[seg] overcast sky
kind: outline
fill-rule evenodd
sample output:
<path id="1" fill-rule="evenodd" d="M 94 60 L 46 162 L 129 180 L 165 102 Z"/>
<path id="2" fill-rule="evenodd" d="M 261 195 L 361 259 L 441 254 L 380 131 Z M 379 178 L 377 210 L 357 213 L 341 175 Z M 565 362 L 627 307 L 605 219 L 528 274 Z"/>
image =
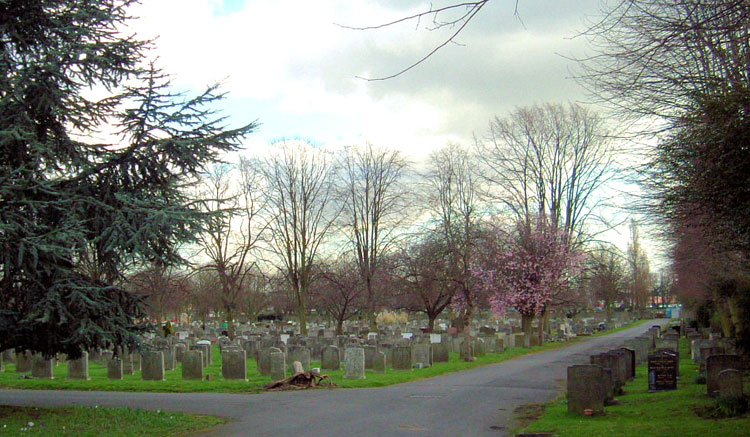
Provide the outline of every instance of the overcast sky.
<path id="1" fill-rule="evenodd" d="M 445 39 L 453 29 L 426 31 L 429 21 L 411 22 L 383 29 L 364 31 L 349 30 L 336 25 L 363 26 L 379 24 L 430 8 L 428 2 L 401 0 L 382 1 L 370 0 L 145 0 L 133 13 L 140 17 L 135 27 L 141 37 L 158 37 L 155 50 L 162 66 L 174 76 L 177 87 L 196 90 L 221 80 L 228 95 L 224 108 L 235 124 L 257 119 L 263 124 L 247 145 L 283 138 L 306 138 L 317 144 L 370 142 L 401 149 L 417 157 L 452 140 L 469 144 L 474 134 L 483 135 L 491 117 L 504 115 L 517 106 L 548 102 L 585 101 L 586 95 L 570 77 L 571 62 L 558 54 L 583 54 L 586 41 L 570 38 L 585 28 L 585 18 L 597 12 L 598 2 L 589 0 L 521 0 L 518 5 L 521 21 L 514 16 L 514 0 L 491 0 L 458 39 L 459 45 L 449 45 L 421 65 L 400 77 L 382 82 L 367 82 L 355 77 L 390 75 L 413 63 Z M 434 7 L 451 3 L 435 0 Z"/>
<path id="2" fill-rule="evenodd" d="M 474 135 L 484 136 L 491 117 L 507 115 L 514 107 L 542 103 L 586 102 L 588 98 L 582 87 L 570 78 L 576 66 L 562 55 L 581 57 L 587 53 L 586 40 L 576 37 L 599 12 L 598 0 L 519 0 L 518 17 L 514 16 L 515 0 L 491 0 L 452 45 L 447 46 L 424 63 L 397 78 L 373 83 L 355 78 L 385 76 L 399 71 L 421 58 L 451 34 L 453 29 L 429 31 L 430 21 L 409 22 L 377 30 L 360 31 L 343 28 L 337 24 L 358 27 L 377 25 L 429 9 L 430 2 L 397 0 L 144 0 L 133 12 L 138 18 L 133 27 L 141 38 L 157 38 L 154 56 L 158 56 L 160 66 L 173 75 L 176 88 L 195 92 L 221 80 L 228 97 L 222 108 L 234 126 L 258 119 L 261 128 L 247 139 L 246 146 L 251 151 L 280 139 L 304 138 L 317 145 L 372 143 L 399 149 L 417 161 L 450 141 L 471 145 Z M 625 250 L 628 233 L 622 226 L 608 237 Z M 452 2 L 439 0 L 431 2 L 434 9 Z"/>

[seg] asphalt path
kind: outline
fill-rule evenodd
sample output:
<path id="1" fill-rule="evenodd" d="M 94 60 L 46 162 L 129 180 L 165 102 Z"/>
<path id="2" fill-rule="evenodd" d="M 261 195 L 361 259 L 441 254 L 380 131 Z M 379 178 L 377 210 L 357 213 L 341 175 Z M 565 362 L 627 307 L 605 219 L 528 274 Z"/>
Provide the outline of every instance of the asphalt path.
<path id="1" fill-rule="evenodd" d="M 626 330 L 599 337 L 591 337 L 562 348 L 524 356 L 504 362 L 418 381 L 380 388 L 327 390 L 311 390 L 244 395 L 200 393 L 189 394 L 56 391 L 26 390 L 0 390 L 0 405 L 17 405 L 52 406 L 73 405 L 140 408 L 154 410 L 187 412 L 228 417 L 234 422 L 200 434 L 207 436 L 268 436 L 285 435 L 310 436 L 508 436 L 514 409 L 519 405 L 552 400 L 564 390 L 567 366 L 588 363 L 589 355 L 620 347 L 624 340 L 641 334 L 654 324 L 665 325 L 669 320 L 657 319 Z"/>

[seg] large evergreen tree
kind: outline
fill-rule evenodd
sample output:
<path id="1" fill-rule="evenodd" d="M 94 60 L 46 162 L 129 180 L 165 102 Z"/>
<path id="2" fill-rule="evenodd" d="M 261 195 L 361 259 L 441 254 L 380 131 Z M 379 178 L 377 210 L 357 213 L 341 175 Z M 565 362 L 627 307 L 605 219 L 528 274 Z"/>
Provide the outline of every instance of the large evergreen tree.
<path id="1" fill-rule="evenodd" d="M 226 129 L 210 108 L 221 96 L 214 87 L 191 100 L 168 92 L 168 80 L 152 66 L 143 62 L 149 43 L 121 33 L 128 18 L 127 9 L 134 0 L 0 0 L 0 349 L 27 349 L 50 355 L 61 351 L 75 357 L 85 348 L 118 344 L 135 346 L 138 334 L 148 327 L 139 300 L 119 286 L 124 271 L 140 263 L 172 264 L 180 261 L 176 243 L 191 239 L 201 227 L 204 217 L 191 203 L 180 188 L 220 154 L 237 148 L 242 137 L 255 128 L 255 123 L 236 129 Z M 94 100 L 84 96 L 92 91 L 108 90 L 108 98 Z M 96 138 L 111 137 L 117 137 L 114 143 L 100 143 Z"/>

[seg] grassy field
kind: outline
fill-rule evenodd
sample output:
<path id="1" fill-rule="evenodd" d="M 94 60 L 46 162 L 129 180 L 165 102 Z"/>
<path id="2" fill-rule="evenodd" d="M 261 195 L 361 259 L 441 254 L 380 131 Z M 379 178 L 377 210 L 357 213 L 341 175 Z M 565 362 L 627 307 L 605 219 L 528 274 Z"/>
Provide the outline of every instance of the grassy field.
<path id="1" fill-rule="evenodd" d="M 720 436 L 724 437 L 745 436 L 750 435 L 750 417 L 722 419 L 713 419 L 701 417 L 715 405 L 715 401 L 707 397 L 705 384 L 695 384 L 695 378 L 699 369 L 692 363 L 686 342 L 683 338 L 681 345 L 680 378 L 678 382 L 678 390 L 658 393 L 648 393 L 647 368 L 646 364 L 638 366 L 635 380 L 628 383 L 625 389 L 626 394 L 616 397 L 622 404 L 605 408 L 605 414 L 601 416 L 589 417 L 580 416 L 568 413 L 566 401 L 562 398 L 547 405 L 546 409 L 539 419 L 519 431 L 528 432 L 553 431 L 560 436 L 621 436 L 625 437 L 664 436 Z"/>
<path id="2" fill-rule="evenodd" d="M 180 363 L 175 370 L 165 372 L 166 381 L 142 381 L 140 372 L 130 375 L 124 375 L 124 380 L 110 380 L 106 378 L 107 368 L 96 362 L 89 362 L 90 380 L 67 380 L 67 364 L 63 362 L 57 364 L 54 368 L 55 379 L 28 379 L 25 374 L 16 373 L 14 363 L 5 363 L 4 371 L 0 372 L 0 388 L 106 391 L 184 392 L 209 392 L 244 393 L 261 391 L 271 381 L 270 377 L 259 375 L 254 359 L 247 360 L 248 382 L 240 381 L 224 380 L 221 375 L 221 355 L 218 351 L 218 347 L 214 345 L 213 363 L 203 371 L 213 379 L 209 381 L 182 380 Z M 387 369 L 386 373 L 381 374 L 366 370 L 366 379 L 362 380 L 343 379 L 344 371 L 324 371 L 338 387 L 349 388 L 379 387 L 421 379 L 500 362 L 519 356 L 557 348 L 570 344 L 572 342 L 554 342 L 528 349 L 512 348 L 500 353 L 492 353 L 478 358 L 473 362 L 463 362 L 456 353 L 451 353 L 450 361 L 446 363 L 437 363 L 432 367 L 423 369 L 401 370 Z M 312 367 L 320 367 L 320 362 L 313 362 Z"/>
<path id="3" fill-rule="evenodd" d="M 58 436 L 62 435 L 79 436 L 177 436 L 217 426 L 226 423 L 226 419 L 210 416 L 176 413 L 146 411 L 138 409 L 112 408 L 61 407 L 57 408 L 21 407 L 0 406 L 0 436 L 7 435 Z"/>

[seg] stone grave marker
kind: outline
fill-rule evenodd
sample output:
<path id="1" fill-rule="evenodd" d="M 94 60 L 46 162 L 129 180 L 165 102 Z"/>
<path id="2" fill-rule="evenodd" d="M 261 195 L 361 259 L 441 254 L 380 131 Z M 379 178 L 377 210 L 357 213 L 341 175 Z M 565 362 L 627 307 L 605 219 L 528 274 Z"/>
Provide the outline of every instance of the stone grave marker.
<path id="1" fill-rule="evenodd" d="M 115 380 L 123 380 L 123 369 L 122 360 L 118 358 L 114 358 L 109 360 L 108 360 L 106 364 L 107 368 L 107 378 Z"/>
<path id="2" fill-rule="evenodd" d="M 286 378 L 286 365 L 284 353 L 277 348 L 270 348 L 269 360 L 270 362 L 270 376 L 273 381 L 277 381 L 282 380 Z"/>
<path id="3" fill-rule="evenodd" d="M 68 362 L 68 379 L 85 380 L 89 380 L 88 352 L 83 352 L 81 358 L 74 360 Z"/>
<path id="4" fill-rule="evenodd" d="M 345 351 L 345 374 L 344 378 L 351 379 L 365 379 L 365 358 L 364 349 L 359 347 L 348 347 Z"/>
<path id="5" fill-rule="evenodd" d="M 291 371 L 292 375 L 305 372 L 302 363 L 299 361 L 294 361 L 292 362 Z"/>
<path id="6" fill-rule="evenodd" d="M 16 360 L 16 372 L 23 373 L 32 371 L 32 359 L 31 355 L 27 350 L 22 353 L 17 355 Z"/>
<path id="7" fill-rule="evenodd" d="M 193 349 L 195 350 L 187 350 L 182 357 L 183 358 L 182 365 L 182 378 L 186 380 L 203 380 L 203 362 L 202 351 Z"/>
<path id="8" fill-rule="evenodd" d="M 448 347 L 447 343 L 435 343 L 432 345 L 433 351 L 433 362 L 449 362 L 450 351 Z"/>
<path id="9" fill-rule="evenodd" d="M 661 351 L 648 356 L 648 362 L 649 392 L 657 392 L 667 390 L 676 390 L 677 386 L 677 370 L 679 362 L 676 354 L 666 351 Z"/>
<path id="10" fill-rule="evenodd" d="M 567 395 L 568 411 L 577 414 L 585 414 L 585 410 L 592 410 L 593 414 L 602 414 L 604 411 L 604 403 L 606 394 L 605 379 L 605 375 L 602 367 L 598 365 L 589 364 L 591 365 L 575 365 L 567 368 Z"/>
<path id="11" fill-rule="evenodd" d="M 292 363 L 295 361 L 299 361 L 302 365 L 305 370 L 310 370 L 310 365 L 311 357 L 310 351 L 306 346 L 289 346 L 287 354 L 288 360 Z M 290 365 L 290 371 L 291 369 L 291 363 Z"/>
<path id="12" fill-rule="evenodd" d="M 412 368 L 412 355 L 410 346 L 394 346 L 392 349 L 392 365 L 393 369 L 402 370 L 408 370 Z"/>
<path id="13" fill-rule="evenodd" d="M 636 357 L 635 350 L 625 347 L 617 349 L 624 353 L 626 357 L 626 361 L 627 369 L 628 379 L 631 380 L 635 378 L 636 370 Z"/>
<path id="14" fill-rule="evenodd" d="M 321 365 L 322 369 L 329 370 L 340 370 L 340 361 L 339 348 L 335 346 L 331 345 L 323 348 L 321 355 L 322 355 L 322 361 Z"/>
<path id="15" fill-rule="evenodd" d="M 240 380 L 247 381 L 246 353 L 244 349 L 230 350 L 226 349 L 221 355 L 222 361 L 222 378 L 230 380 Z"/>
<path id="16" fill-rule="evenodd" d="M 364 353 L 364 360 L 365 369 L 373 369 L 374 361 L 374 357 L 377 351 L 377 346 L 368 345 L 363 347 Z"/>
<path id="17" fill-rule="evenodd" d="M 735 369 L 726 369 L 718 372 L 718 395 L 721 397 L 743 397 L 743 384 L 742 371 Z"/>
<path id="18" fill-rule="evenodd" d="M 42 356 L 36 354 L 32 360 L 32 367 L 31 371 L 33 377 L 37 378 L 48 379 L 54 379 L 54 366 L 53 359 L 46 359 Z"/>
<path id="19" fill-rule="evenodd" d="M 384 352 L 378 351 L 375 355 L 373 359 L 373 371 L 377 373 L 386 373 L 386 356 Z"/>
<path id="20" fill-rule="evenodd" d="M 741 357 L 737 355 L 723 354 L 718 354 L 714 355 L 711 355 L 706 358 L 706 376 L 707 394 L 712 397 L 718 396 L 719 386 L 719 373 L 724 370 L 730 369 L 739 370 L 743 370 L 743 365 Z"/>
<path id="21" fill-rule="evenodd" d="M 486 354 L 486 346 L 484 340 L 481 338 L 476 338 L 473 342 L 474 352 L 474 356 L 477 357 L 485 356 Z"/>
<path id="22" fill-rule="evenodd" d="M 412 363 L 422 363 L 422 367 L 430 367 L 433 361 L 432 350 L 431 344 L 427 344 L 421 343 L 412 346 Z"/>
<path id="23" fill-rule="evenodd" d="M 141 375 L 143 380 L 154 380 L 161 381 L 165 380 L 164 355 L 162 351 L 147 351 L 142 353 L 142 368 Z"/>
<path id="24" fill-rule="evenodd" d="M 460 351 L 460 358 L 465 361 L 475 361 L 473 342 L 470 337 L 464 337 L 464 338 L 461 344 Z"/>

